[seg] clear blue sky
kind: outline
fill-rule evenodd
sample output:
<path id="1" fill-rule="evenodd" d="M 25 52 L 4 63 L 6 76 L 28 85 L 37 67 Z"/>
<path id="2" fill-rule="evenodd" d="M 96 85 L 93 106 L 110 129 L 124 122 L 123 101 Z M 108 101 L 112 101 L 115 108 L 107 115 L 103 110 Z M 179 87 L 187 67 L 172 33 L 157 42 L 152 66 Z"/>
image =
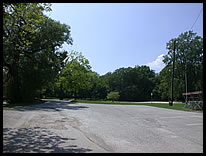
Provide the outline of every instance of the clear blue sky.
<path id="1" fill-rule="evenodd" d="M 74 50 L 81 52 L 89 61 L 93 71 L 95 71 L 99 74 L 102 75 L 108 72 L 112 72 L 117 69 L 123 67 L 133 67 L 136 65 L 147 65 L 156 72 L 159 72 L 164 66 L 161 60 L 163 55 L 167 54 L 166 44 L 170 39 L 178 37 L 182 33 L 189 30 L 194 23 L 203 7 L 203 3 L 52 3 L 52 11 L 47 15 L 57 21 L 67 24 L 71 26 L 71 34 L 74 41 L 72 46 L 64 46 L 64 49 L 69 51 Z M 203 10 L 192 30 L 198 34 L 198 35 L 203 37 Z"/>

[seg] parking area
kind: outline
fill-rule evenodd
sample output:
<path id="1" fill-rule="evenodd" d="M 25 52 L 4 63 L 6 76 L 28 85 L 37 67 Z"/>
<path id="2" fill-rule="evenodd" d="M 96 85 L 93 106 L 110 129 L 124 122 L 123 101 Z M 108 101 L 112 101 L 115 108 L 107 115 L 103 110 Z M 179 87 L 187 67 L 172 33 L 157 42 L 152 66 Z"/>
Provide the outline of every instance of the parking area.
<path id="1" fill-rule="evenodd" d="M 105 145 L 106 145 L 116 152 L 153 152 L 187 152 L 203 152 L 203 114 L 201 113 L 180 111 L 175 110 L 152 107 L 148 106 L 144 106 L 112 105 L 98 105 L 79 104 L 82 106 L 87 106 L 90 108 L 87 110 L 81 110 L 81 112 L 73 112 L 73 115 L 81 119 L 82 123 L 85 123 L 81 127 L 84 131 L 88 131 L 89 133 L 99 137 L 103 140 Z"/>
<path id="2" fill-rule="evenodd" d="M 71 103 L 53 100 L 40 105 L 29 107 L 20 108 L 12 111 L 4 110 L 3 114 L 4 142 L 4 151 L 9 152 L 9 147 L 16 144 L 8 142 L 12 138 L 18 142 L 25 137 L 18 138 L 18 135 L 9 135 L 8 132 L 11 131 L 16 134 L 15 130 L 25 134 L 23 130 L 34 131 L 45 131 L 44 133 L 48 132 L 48 135 L 54 135 L 58 136 L 57 145 L 50 145 L 52 141 L 44 142 L 45 146 L 37 146 L 32 150 L 22 148 L 18 151 L 35 152 L 40 152 L 54 152 L 61 153 L 65 152 L 67 153 L 74 152 L 78 153 L 87 152 L 91 153 L 102 152 L 109 152 L 114 153 L 118 152 L 123 153 L 203 153 L 203 113 L 179 111 L 148 106 L 126 105 L 85 104 L 83 103 Z M 17 149 L 13 147 L 14 151 Z M 21 146 L 18 144 L 20 149 Z"/>

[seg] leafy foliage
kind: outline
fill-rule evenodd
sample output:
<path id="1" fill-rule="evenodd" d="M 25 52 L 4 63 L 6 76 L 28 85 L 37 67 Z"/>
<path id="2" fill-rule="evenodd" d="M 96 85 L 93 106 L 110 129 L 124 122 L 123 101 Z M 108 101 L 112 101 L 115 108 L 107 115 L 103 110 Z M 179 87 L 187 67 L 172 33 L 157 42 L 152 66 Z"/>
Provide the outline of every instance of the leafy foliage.
<path id="1" fill-rule="evenodd" d="M 5 96 L 12 102 L 17 102 L 25 100 L 30 102 L 36 95 L 41 93 L 41 91 L 49 82 L 53 80 L 61 69 L 62 63 L 68 53 L 64 51 L 62 52 L 60 51 L 61 45 L 65 42 L 68 44 L 72 44 L 72 39 L 70 33 L 70 29 L 69 25 L 61 24 L 47 17 L 43 13 L 43 11 L 50 11 L 50 4 L 28 3 L 21 3 L 9 4 L 5 3 L 3 6 L 3 62 L 3 68 L 6 81 L 4 85 Z"/>
<path id="2" fill-rule="evenodd" d="M 150 70 L 148 66 L 137 66 L 133 68 L 130 67 L 126 68 L 121 68 L 116 70 L 112 73 L 108 73 L 101 77 L 105 80 L 105 81 L 109 87 L 109 91 L 117 90 L 120 94 L 120 100 L 129 101 L 140 101 L 149 100 L 151 92 L 154 86 L 154 81 L 155 75 L 154 71 Z"/>
<path id="3" fill-rule="evenodd" d="M 110 92 L 109 94 L 108 92 L 107 98 L 108 100 L 112 100 L 113 101 L 118 100 L 120 96 L 119 93 L 120 92 Z"/>
<path id="4" fill-rule="evenodd" d="M 89 65 L 89 61 L 79 52 L 75 51 L 71 51 L 66 59 L 65 66 L 62 70 L 60 74 L 57 82 L 57 86 L 62 88 L 64 92 L 70 92 L 70 94 L 74 95 L 75 99 L 80 89 L 91 88 L 91 86 L 89 82 L 89 72 L 91 67 Z"/>
<path id="5" fill-rule="evenodd" d="M 166 100 L 170 97 L 171 83 L 171 71 L 173 55 L 174 43 L 175 40 L 176 42 L 176 46 L 175 44 L 176 49 L 175 56 L 175 62 L 174 85 L 174 96 L 175 100 L 185 100 L 181 93 L 203 90 L 203 39 L 195 33 L 191 31 L 180 34 L 178 38 L 171 39 L 167 44 L 168 54 L 164 56 L 164 60 L 163 60 L 166 65 L 166 66 L 160 73 L 158 77 L 159 81 L 155 88 L 155 92 L 159 95 L 161 100 Z"/>

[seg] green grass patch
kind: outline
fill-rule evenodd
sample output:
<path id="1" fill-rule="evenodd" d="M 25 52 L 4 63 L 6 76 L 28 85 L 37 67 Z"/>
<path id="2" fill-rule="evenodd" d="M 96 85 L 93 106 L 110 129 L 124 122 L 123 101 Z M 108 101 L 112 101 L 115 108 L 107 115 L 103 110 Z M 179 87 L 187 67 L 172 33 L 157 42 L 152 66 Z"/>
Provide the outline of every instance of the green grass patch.
<path id="1" fill-rule="evenodd" d="M 102 101 L 104 100 L 100 101 L 94 101 L 86 100 L 82 100 L 76 99 L 78 100 L 73 100 L 73 102 L 85 103 L 96 104 L 111 104 L 126 105 L 137 105 L 134 103 L 123 102 L 117 101 L 112 101 L 114 102 L 110 101 Z"/>
<path id="2" fill-rule="evenodd" d="M 60 100 L 60 98 L 56 97 L 45 97 L 45 99 L 51 99 L 56 100 Z M 63 98 L 63 100 L 74 100 L 74 98 Z"/>
<path id="3" fill-rule="evenodd" d="M 156 103 L 154 104 L 144 104 L 146 105 L 155 107 L 164 108 L 177 110 L 190 111 L 192 110 L 188 108 L 185 108 L 185 104 L 183 103 L 176 103 L 172 105 L 174 106 L 169 106 L 169 104 L 166 104 Z"/>
<path id="4" fill-rule="evenodd" d="M 70 100 L 74 101 L 74 98 L 63 98 L 63 100 Z"/>
<path id="5" fill-rule="evenodd" d="M 183 103 L 174 103 L 173 106 L 169 106 L 169 104 L 155 103 L 135 103 L 129 102 L 113 101 L 114 102 L 110 101 L 98 100 L 99 101 L 89 100 L 78 100 L 80 99 L 75 100 L 71 98 L 64 98 L 64 100 L 73 100 L 71 101 L 81 103 L 98 104 L 108 104 L 125 105 L 141 105 L 157 107 L 161 108 L 170 109 L 186 111 L 196 111 L 198 110 L 193 110 L 184 106 L 186 105 Z M 40 100 L 35 100 L 37 101 L 29 102 L 14 103 L 8 104 L 3 104 L 3 109 L 6 110 L 11 109 L 15 107 L 29 106 L 35 104 L 39 104 L 43 102 Z M 54 99 L 59 99 L 57 98 L 51 98 Z"/>
<path id="6" fill-rule="evenodd" d="M 193 110 L 189 108 L 186 108 L 184 103 L 174 103 L 173 106 L 169 106 L 169 104 L 161 103 L 133 103 L 127 102 L 113 101 L 115 102 L 109 101 L 97 101 L 81 100 L 74 100 L 74 102 L 84 103 L 97 104 L 110 104 L 125 105 L 141 105 L 150 106 L 162 108 L 169 109 L 179 110 L 186 111 L 196 111 L 198 110 Z"/>
<path id="7" fill-rule="evenodd" d="M 45 99 L 58 99 L 60 98 L 54 97 L 45 97 Z"/>

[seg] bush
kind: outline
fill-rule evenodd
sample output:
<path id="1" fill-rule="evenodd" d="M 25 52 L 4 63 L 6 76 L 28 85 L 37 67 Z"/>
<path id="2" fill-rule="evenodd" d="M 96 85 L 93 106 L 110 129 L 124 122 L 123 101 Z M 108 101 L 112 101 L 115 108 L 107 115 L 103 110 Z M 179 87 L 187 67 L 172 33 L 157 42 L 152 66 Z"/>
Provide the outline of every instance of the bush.
<path id="1" fill-rule="evenodd" d="M 112 100 L 112 101 L 116 100 L 116 102 L 119 98 L 120 97 L 119 92 L 110 92 L 109 94 L 108 92 L 107 98 L 108 100 Z"/>

